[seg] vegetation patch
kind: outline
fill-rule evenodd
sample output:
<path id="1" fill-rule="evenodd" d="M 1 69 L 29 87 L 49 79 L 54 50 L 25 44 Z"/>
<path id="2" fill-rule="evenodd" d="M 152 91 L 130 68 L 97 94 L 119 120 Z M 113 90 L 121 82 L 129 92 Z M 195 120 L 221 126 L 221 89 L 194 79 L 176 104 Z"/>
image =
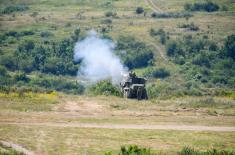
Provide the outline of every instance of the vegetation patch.
<path id="1" fill-rule="evenodd" d="M 101 81 L 94 85 L 89 88 L 88 93 L 92 95 L 102 95 L 111 96 L 109 95 L 118 96 L 122 96 L 120 89 L 121 88 L 117 88 L 119 87 L 113 85 L 110 80 L 104 80 L 102 81 Z"/>
<path id="2" fill-rule="evenodd" d="M 1 12 L 3 14 L 10 14 L 14 12 L 20 12 L 24 11 L 29 10 L 29 7 L 25 5 L 19 4 L 17 5 L 13 5 L 5 7 Z"/>
<path id="3" fill-rule="evenodd" d="M 193 15 L 187 12 L 183 12 L 177 13 L 173 12 L 167 13 L 157 13 L 155 12 L 150 15 L 154 18 L 189 18 L 193 16 Z"/>
<path id="4" fill-rule="evenodd" d="M 117 55 L 120 56 L 126 67 L 127 66 L 129 69 L 138 68 L 149 66 L 153 64 L 154 55 L 151 48 L 147 46 L 144 42 L 137 41 L 134 37 L 128 36 L 120 36 L 117 41 Z"/>
<path id="5" fill-rule="evenodd" d="M 193 4 L 187 3 L 184 5 L 184 9 L 187 11 L 200 11 L 213 12 L 218 11 L 220 9 L 219 5 L 213 2 L 209 1 L 208 1 L 204 3 L 195 3 Z"/>

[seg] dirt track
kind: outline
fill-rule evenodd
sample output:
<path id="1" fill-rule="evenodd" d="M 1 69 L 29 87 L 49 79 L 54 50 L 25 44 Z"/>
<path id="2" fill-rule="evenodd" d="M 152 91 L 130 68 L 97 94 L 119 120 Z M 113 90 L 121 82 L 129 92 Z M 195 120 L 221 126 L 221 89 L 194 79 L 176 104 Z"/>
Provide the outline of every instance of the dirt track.
<path id="1" fill-rule="evenodd" d="M 158 7 L 154 4 L 152 0 L 145 0 L 145 3 L 150 6 L 150 7 L 154 12 L 158 13 L 162 13 L 163 11 Z"/>
<path id="2" fill-rule="evenodd" d="M 0 144 L 4 146 L 4 147 L 8 147 L 12 148 L 12 149 L 17 151 L 20 152 L 24 153 L 26 155 L 34 155 L 34 153 L 19 145 L 11 142 L 1 141 L 0 140 Z"/>
<path id="3" fill-rule="evenodd" d="M 150 130 L 172 130 L 191 131 L 208 131 L 227 132 L 235 132 L 235 127 L 228 127 L 208 126 L 201 126 L 181 125 L 145 125 L 125 124 L 105 124 L 85 123 L 66 123 L 46 122 L 40 123 L 34 122 L 0 122 L 0 124 L 5 125 L 10 125 L 29 126 L 40 126 L 59 127 L 70 127 L 87 128 L 91 128 L 110 129 L 136 129 L 141 130 L 145 129 Z"/>

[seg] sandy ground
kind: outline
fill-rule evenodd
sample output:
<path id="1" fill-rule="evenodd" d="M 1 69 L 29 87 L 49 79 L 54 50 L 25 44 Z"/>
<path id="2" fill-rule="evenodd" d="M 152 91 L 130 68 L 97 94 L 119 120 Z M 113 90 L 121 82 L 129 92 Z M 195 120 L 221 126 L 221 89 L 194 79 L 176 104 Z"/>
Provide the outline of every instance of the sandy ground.
<path id="1" fill-rule="evenodd" d="M 0 144 L 3 145 L 3 146 L 8 148 L 8 147 L 12 148 L 12 149 L 17 151 L 20 152 L 24 153 L 26 155 L 36 155 L 34 153 L 17 144 L 11 142 L 1 141 L 0 140 Z"/>
<path id="2" fill-rule="evenodd" d="M 125 124 L 105 124 L 85 123 L 77 123 L 79 122 L 73 123 L 66 123 L 46 122 L 39 123 L 35 122 L 1 122 L 0 124 L 5 125 L 11 125 L 30 126 L 39 126 L 58 127 L 70 127 L 87 128 L 91 128 L 110 129 L 127 129 L 152 130 L 172 130 L 191 131 L 208 131 L 229 132 L 233 132 L 235 131 L 235 127 L 231 127 L 205 126 L 184 125 L 145 125 Z"/>

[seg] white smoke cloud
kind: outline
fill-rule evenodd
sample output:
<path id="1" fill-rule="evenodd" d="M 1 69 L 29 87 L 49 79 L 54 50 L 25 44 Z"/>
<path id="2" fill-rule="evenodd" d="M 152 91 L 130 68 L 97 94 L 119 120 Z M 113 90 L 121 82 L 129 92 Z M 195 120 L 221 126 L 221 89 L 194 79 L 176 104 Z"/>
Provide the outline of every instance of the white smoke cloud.
<path id="1" fill-rule="evenodd" d="M 127 68 L 125 68 L 122 64 L 120 60 L 114 53 L 115 44 L 110 40 L 100 38 L 95 31 L 90 31 L 85 39 L 81 41 L 76 43 L 74 50 L 74 60 L 77 61 L 82 60 L 81 65 L 81 66 L 78 72 L 78 76 L 85 76 L 85 78 L 93 82 L 96 82 L 104 79 L 111 78 L 113 83 L 118 83 L 122 79 L 122 75 L 126 73 L 127 72 Z"/>

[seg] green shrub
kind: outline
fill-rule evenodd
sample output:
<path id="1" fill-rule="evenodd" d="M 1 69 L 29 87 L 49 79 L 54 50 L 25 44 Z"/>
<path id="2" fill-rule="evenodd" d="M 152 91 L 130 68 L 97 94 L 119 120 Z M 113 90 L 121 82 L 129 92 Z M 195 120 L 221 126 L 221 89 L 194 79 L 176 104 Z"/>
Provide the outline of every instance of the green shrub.
<path id="1" fill-rule="evenodd" d="M 100 81 L 94 85 L 89 88 L 89 93 L 93 95 L 105 95 L 109 96 L 110 95 L 117 96 L 121 96 L 121 93 L 119 88 L 113 85 L 112 84 L 109 80 L 102 80 L 104 81 Z"/>
<path id="2" fill-rule="evenodd" d="M 200 28 L 193 23 L 189 23 L 191 24 L 185 24 L 179 25 L 179 28 L 183 28 L 193 31 L 198 31 L 199 29 Z"/>
<path id="3" fill-rule="evenodd" d="M 29 9 L 29 7 L 25 5 L 21 5 L 19 4 L 17 5 L 13 5 L 5 7 L 2 11 L 2 14 L 10 14 L 14 12 L 20 12 L 25 11 Z"/>
<path id="4" fill-rule="evenodd" d="M 125 65 L 126 66 L 130 69 L 144 67 L 151 65 L 154 57 L 154 55 L 152 51 L 145 43 L 137 41 L 135 38 L 128 36 L 121 36 L 118 38 L 117 45 L 117 55 L 120 56 Z"/>
<path id="5" fill-rule="evenodd" d="M 154 18 L 189 18 L 193 16 L 192 14 L 186 12 L 178 13 L 172 13 L 174 12 L 168 13 L 157 13 L 155 12 L 150 15 Z"/>
<path id="6" fill-rule="evenodd" d="M 141 7 L 137 7 L 136 10 L 137 15 L 138 14 L 142 14 L 144 11 L 145 10 Z"/>
<path id="7" fill-rule="evenodd" d="M 166 51 L 168 56 L 171 56 L 182 55 L 184 51 L 183 52 L 182 44 L 181 43 L 174 40 L 171 40 L 167 42 L 166 47 Z"/>
<path id="8" fill-rule="evenodd" d="M 224 46 L 224 52 L 223 52 L 225 56 L 230 57 L 234 60 L 235 60 L 235 35 L 234 34 L 229 36 L 228 36 L 225 41 Z"/>
<path id="9" fill-rule="evenodd" d="M 197 3 L 191 4 L 187 3 L 184 5 L 184 9 L 187 11 L 204 11 L 211 12 L 218 11 L 220 7 L 215 3 L 211 2 L 212 1 L 208 1 L 205 3 Z"/>
<path id="10" fill-rule="evenodd" d="M 81 94 L 83 93 L 85 89 L 83 85 L 82 84 L 77 82 L 78 81 L 67 80 L 61 77 L 42 77 L 40 76 L 36 78 L 32 78 L 29 84 L 31 86 L 37 86 L 51 90 L 63 91 L 64 92 L 68 93 Z"/>
<path id="11" fill-rule="evenodd" d="M 110 19 L 105 19 L 100 22 L 103 24 L 112 24 L 112 20 Z"/>
<path id="12" fill-rule="evenodd" d="M 131 145 L 129 146 L 121 146 L 121 148 L 118 154 L 119 155 L 158 155 L 152 151 L 150 150 L 152 149 L 142 148 L 141 148 L 136 145 Z M 114 155 L 110 152 L 108 152 L 103 155 Z"/>
<path id="13" fill-rule="evenodd" d="M 105 13 L 105 16 L 108 17 L 116 17 L 117 15 L 117 13 L 115 12 L 109 11 Z"/>
<path id="14" fill-rule="evenodd" d="M 170 76 L 170 72 L 164 68 L 149 68 L 148 70 L 144 72 L 144 76 L 147 77 L 161 78 L 165 78 L 169 76 Z"/>
<path id="15" fill-rule="evenodd" d="M 47 38 L 54 35 L 53 34 L 53 33 L 48 31 L 44 31 L 40 33 L 40 36 L 43 38 Z"/>
<path id="16" fill-rule="evenodd" d="M 199 151 L 189 147 L 185 147 L 177 154 L 180 155 L 234 155 L 235 153 L 235 151 L 231 151 L 221 150 L 221 151 L 216 149 L 212 149 L 204 152 L 203 151 Z"/>

